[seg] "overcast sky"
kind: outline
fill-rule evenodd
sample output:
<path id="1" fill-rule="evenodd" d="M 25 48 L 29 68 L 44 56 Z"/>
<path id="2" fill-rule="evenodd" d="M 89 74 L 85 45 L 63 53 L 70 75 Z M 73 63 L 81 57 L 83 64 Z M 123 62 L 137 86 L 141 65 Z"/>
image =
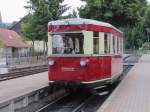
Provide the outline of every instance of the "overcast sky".
<path id="1" fill-rule="evenodd" d="M 17 21 L 21 18 L 25 16 L 28 12 L 25 8 L 24 10 L 24 6 L 28 3 L 25 3 L 29 0 L 0 0 L 0 10 L 2 17 L 3 22 L 10 22 Z M 75 7 L 79 7 L 84 4 L 85 3 L 83 3 L 79 0 L 65 0 L 64 3 L 65 4 L 69 4 L 67 5 L 71 6 L 71 10 L 69 11 L 70 13 L 72 9 L 77 8 Z"/>
<path id="2" fill-rule="evenodd" d="M 29 0 L 0 0 L 0 10 L 2 17 L 3 22 L 9 22 L 18 21 L 19 19 L 23 17 L 28 13 L 26 9 L 24 9 L 24 6 L 27 4 L 25 3 Z M 67 4 L 72 7 L 70 8 L 73 9 L 77 7 L 79 7 L 84 4 L 85 3 L 83 3 L 79 0 L 65 0 L 64 3 L 65 4 Z M 71 12 L 71 11 L 72 10 L 68 11 Z M 150 1 L 150 0 L 147 0 L 149 1 Z"/>

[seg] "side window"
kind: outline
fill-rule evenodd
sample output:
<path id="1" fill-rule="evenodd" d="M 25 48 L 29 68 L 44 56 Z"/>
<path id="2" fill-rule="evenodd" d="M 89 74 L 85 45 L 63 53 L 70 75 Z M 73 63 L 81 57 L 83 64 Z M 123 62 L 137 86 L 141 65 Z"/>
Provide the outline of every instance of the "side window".
<path id="1" fill-rule="evenodd" d="M 95 54 L 99 54 L 99 32 L 94 32 L 93 35 L 93 53 Z"/>
<path id="2" fill-rule="evenodd" d="M 123 38 L 120 38 L 120 52 L 123 53 Z"/>
<path id="3" fill-rule="evenodd" d="M 93 38 L 93 45 L 94 49 L 93 50 L 94 54 L 99 54 L 99 38 Z"/>
<path id="4" fill-rule="evenodd" d="M 113 35 L 113 52 L 115 55 L 115 37 Z"/>
<path id="5" fill-rule="evenodd" d="M 109 54 L 110 52 L 110 34 L 105 34 L 104 37 L 104 53 L 105 53 Z"/>
<path id="6" fill-rule="evenodd" d="M 120 54 L 121 53 L 120 48 L 121 43 L 120 42 L 120 36 L 118 39 L 118 53 Z"/>
<path id="7" fill-rule="evenodd" d="M 120 37 L 117 37 L 117 53 L 120 53 L 120 47 L 119 49 L 120 45 L 120 40 L 119 42 Z"/>
<path id="8" fill-rule="evenodd" d="M 94 31 L 93 36 L 94 37 L 99 37 L 99 32 Z"/>
<path id="9" fill-rule="evenodd" d="M 110 44 L 111 42 L 111 53 L 114 54 L 121 54 L 123 51 L 123 38 L 120 36 L 116 36 L 112 35 L 111 40 Z"/>
<path id="10" fill-rule="evenodd" d="M 119 37 L 119 53 L 122 53 L 123 49 L 123 46 L 122 39 L 123 38 Z"/>
<path id="11" fill-rule="evenodd" d="M 108 39 L 107 34 L 104 34 L 104 53 L 108 53 Z"/>

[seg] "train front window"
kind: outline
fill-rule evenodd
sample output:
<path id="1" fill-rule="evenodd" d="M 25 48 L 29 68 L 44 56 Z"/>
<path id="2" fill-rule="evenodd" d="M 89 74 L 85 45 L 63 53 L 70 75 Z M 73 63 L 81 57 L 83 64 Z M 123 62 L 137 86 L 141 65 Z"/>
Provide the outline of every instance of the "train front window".
<path id="1" fill-rule="evenodd" d="M 53 54 L 83 54 L 83 39 L 84 39 L 82 34 L 80 33 L 65 33 L 61 34 L 57 34 L 52 36 L 52 48 Z"/>

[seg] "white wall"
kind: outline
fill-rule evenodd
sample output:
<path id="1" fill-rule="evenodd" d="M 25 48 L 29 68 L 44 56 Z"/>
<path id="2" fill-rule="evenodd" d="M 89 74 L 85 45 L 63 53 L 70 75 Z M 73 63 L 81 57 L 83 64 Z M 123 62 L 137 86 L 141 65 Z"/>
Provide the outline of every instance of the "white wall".
<path id="1" fill-rule="evenodd" d="M 91 31 L 85 31 L 83 32 L 84 36 L 84 45 L 83 43 L 84 47 L 84 54 L 93 54 L 93 32 Z"/>
<path id="2" fill-rule="evenodd" d="M 44 49 L 44 42 L 42 41 L 35 41 L 34 43 L 34 47 L 35 51 L 43 51 Z M 27 41 L 28 44 L 32 45 L 32 41 Z"/>

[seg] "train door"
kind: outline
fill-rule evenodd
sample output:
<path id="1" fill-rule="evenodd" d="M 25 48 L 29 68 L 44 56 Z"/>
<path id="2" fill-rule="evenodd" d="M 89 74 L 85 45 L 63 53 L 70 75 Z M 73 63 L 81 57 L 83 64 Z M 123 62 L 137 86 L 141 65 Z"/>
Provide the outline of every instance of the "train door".
<path id="1" fill-rule="evenodd" d="M 111 62 L 110 49 L 111 38 L 109 37 L 111 37 L 110 33 L 104 33 L 104 42 L 103 40 L 104 44 L 104 53 L 103 64 L 103 68 L 104 72 L 103 70 L 104 78 L 109 78 L 111 73 Z"/>
<path id="2" fill-rule="evenodd" d="M 114 78 L 120 75 L 123 69 L 122 62 L 123 64 L 122 57 L 122 37 L 114 35 L 112 35 L 112 51 L 113 55 L 112 53 L 111 64 L 111 72 L 112 78 Z"/>
<path id="3" fill-rule="evenodd" d="M 100 72 L 100 79 L 109 78 L 110 76 L 110 64 L 111 60 L 109 59 L 111 59 L 109 55 L 110 53 L 110 35 L 109 33 L 99 32 L 99 37 L 96 37 L 96 35 L 93 39 L 93 42 L 94 46 L 98 46 L 98 48 L 94 48 L 93 51 L 93 53 L 99 55 Z M 100 48 L 99 49 L 99 50 L 96 49 Z"/>

